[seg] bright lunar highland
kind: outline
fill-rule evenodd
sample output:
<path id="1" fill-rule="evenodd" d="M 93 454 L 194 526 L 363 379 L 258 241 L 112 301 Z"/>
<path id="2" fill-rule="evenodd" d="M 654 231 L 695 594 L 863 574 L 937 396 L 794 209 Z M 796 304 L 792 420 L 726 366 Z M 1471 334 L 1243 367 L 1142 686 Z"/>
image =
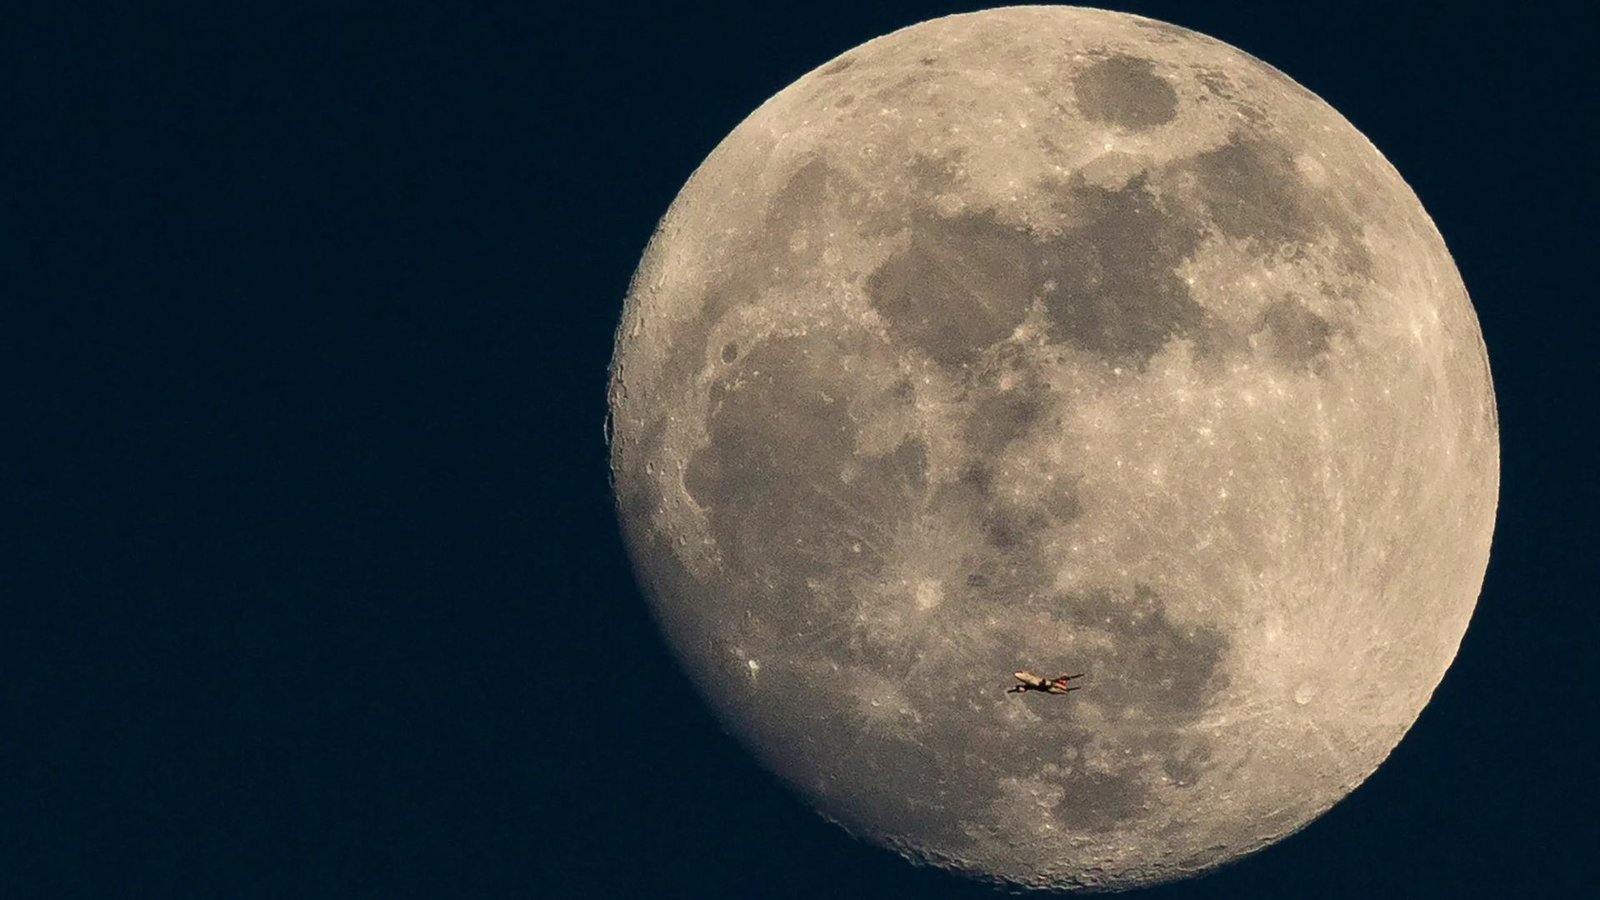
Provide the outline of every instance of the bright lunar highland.
<path id="1" fill-rule="evenodd" d="M 623 311 L 610 381 L 611 464 L 619 511 L 639 580 L 671 644 L 728 727 L 827 818 L 910 857 L 986 879 L 1039 888 L 1125 888 L 1193 875 L 1259 849 L 1303 827 L 1367 778 L 1415 721 L 1455 655 L 1486 571 L 1498 486 L 1498 427 L 1484 345 L 1470 301 L 1439 233 L 1400 175 L 1346 119 L 1290 78 L 1239 50 L 1188 30 L 1130 15 L 1066 7 L 1017 7 L 933 20 L 860 45 L 787 86 L 736 127 L 688 180 L 646 250 Z M 1067 696 L 1004 693 L 1015 670 L 1089 675 Z"/>

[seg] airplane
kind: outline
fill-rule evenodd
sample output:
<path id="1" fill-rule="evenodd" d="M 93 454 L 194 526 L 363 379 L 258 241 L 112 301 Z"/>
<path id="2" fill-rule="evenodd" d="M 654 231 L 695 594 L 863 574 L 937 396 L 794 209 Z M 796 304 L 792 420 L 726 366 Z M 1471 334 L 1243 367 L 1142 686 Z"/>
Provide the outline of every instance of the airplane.
<path id="1" fill-rule="evenodd" d="M 1083 673 L 1075 675 L 1061 675 L 1051 681 L 1027 671 L 1018 671 L 1013 674 L 1019 683 L 1007 689 L 1006 693 L 1019 693 L 1031 691 L 1052 694 L 1063 694 L 1080 689 L 1081 685 L 1073 686 L 1068 684 L 1071 680 L 1084 677 Z"/>

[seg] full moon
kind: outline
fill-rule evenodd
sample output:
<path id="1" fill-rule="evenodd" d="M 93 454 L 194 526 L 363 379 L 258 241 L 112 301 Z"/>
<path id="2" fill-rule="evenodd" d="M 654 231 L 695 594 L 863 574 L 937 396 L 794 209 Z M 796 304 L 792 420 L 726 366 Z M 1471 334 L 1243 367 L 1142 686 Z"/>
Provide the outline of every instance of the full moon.
<path id="1" fill-rule="evenodd" d="M 1216 39 L 1133 15 L 1068 7 L 1019 7 L 940 18 L 868 42 L 811 71 L 762 105 L 717 146 L 676 197 L 645 252 L 623 309 L 609 384 L 611 466 L 620 519 L 641 586 L 674 651 L 729 729 L 825 817 L 906 857 L 1023 887 L 1121 889 L 1190 876 L 1265 847 L 1308 824 L 1371 775 L 1417 718 L 1455 655 L 1485 575 L 1498 489 L 1498 427 L 1484 343 L 1467 294 L 1439 232 L 1400 175 L 1347 120 L 1281 72 Z M 1066 696 L 1005 693 L 1015 670 L 1088 675 Z"/>

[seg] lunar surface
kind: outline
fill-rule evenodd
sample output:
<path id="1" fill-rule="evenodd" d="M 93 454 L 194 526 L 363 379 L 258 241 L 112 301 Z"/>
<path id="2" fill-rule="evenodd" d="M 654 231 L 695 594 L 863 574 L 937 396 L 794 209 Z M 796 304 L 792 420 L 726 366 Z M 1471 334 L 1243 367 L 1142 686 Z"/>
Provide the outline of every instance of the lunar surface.
<path id="1" fill-rule="evenodd" d="M 861 45 L 800 78 L 741 122 L 690 178 L 644 253 L 620 321 L 609 392 L 613 487 L 638 578 L 670 643 L 728 727 L 827 818 L 907 856 L 989 880 L 1039 888 L 1124 888 L 1190 876 L 1263 847 L 1303 827 L 1367 778 L 1413 724 L 1456 653 L 1483 581 L 1498 491 L 1497 421 L 1484 345 L 1470 301 L 1439 233 L 1401 177 L 1347 120 L 1283 74 L 1226 43 L 1130 14 L 1031 6 L 936 19 Z M 1003 693 L 1017 669 L 1089 676 L 1068 696 Z"/>

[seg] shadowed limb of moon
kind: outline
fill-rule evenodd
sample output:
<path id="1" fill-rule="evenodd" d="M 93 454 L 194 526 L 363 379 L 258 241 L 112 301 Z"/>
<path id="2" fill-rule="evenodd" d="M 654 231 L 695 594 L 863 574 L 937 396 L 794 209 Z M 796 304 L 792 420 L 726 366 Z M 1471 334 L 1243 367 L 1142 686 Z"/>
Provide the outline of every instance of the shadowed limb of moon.
<path id="1" fill-rule="evenodd" d="M 1469 300 L 1439 234 L 1399 175 L 1346 120 L 1279 72 L 1219 41 L 1137 16 L 1065 7 L 1024 7 L 937 19 L 862 45 L 798 80 L 745 119 L 693 175 L 662 222 L 636 274 L 619 330 L 610 391 L 614 487 L 639 579 L 672 645 L 726 723 L 828 818 L 909 856 L 985 878 L 1038 888 L 1126 888 L 1200 873 L 1300 829 L 1369 776 L 1413 723 L 1456 652 L 1485 572 L 1498 480 L 1497 423 L 1484 348 Z M 1006 696 L 1004 678 L 1023 667 L 1093 673 L 1072 699 Z"/>

